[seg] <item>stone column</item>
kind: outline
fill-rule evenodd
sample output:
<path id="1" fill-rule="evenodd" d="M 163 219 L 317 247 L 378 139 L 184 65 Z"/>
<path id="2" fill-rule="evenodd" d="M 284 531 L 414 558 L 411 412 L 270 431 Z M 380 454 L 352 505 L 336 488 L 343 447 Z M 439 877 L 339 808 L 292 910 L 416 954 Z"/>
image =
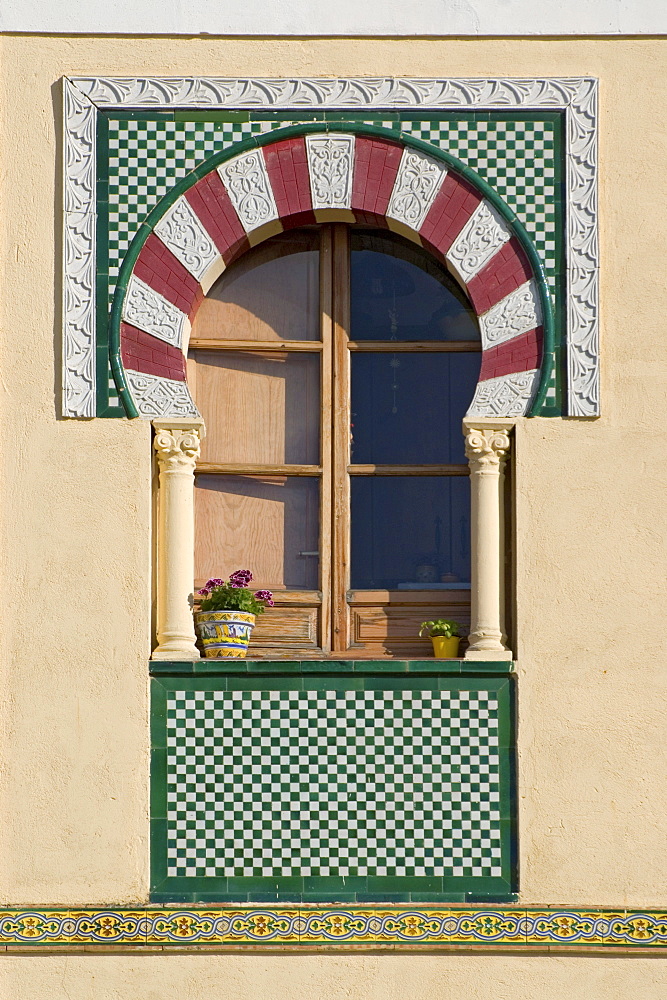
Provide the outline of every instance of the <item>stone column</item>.
<path id="1" fill-rule="evenodd" d="M 471 629 L 465 659 L 496 660 L 512 659 L 512 653 L 506 648 L 504 628 L 504 531 L 503 498 L 504 466 L 510 443 L 508 432 L 513 425 L 511 421 L 471 419 L 464 421 L 465 448 L 470 467 L 471 492 Z"/>
<path id="2" fill-rule="evenodd" d="M 196 648 L 192 611 L 194 583 L 194 468 L 200 449 L 200 442 L 205 433 L 203 421 L 191 418 L 167 418 L 153 421 L 155 432 L 154 445 L 158 460 L 159 471 L 157 570 L 157 632 L 158 646 L 152 655 L 152 659 L 197 660 L 201 656 Z"/>

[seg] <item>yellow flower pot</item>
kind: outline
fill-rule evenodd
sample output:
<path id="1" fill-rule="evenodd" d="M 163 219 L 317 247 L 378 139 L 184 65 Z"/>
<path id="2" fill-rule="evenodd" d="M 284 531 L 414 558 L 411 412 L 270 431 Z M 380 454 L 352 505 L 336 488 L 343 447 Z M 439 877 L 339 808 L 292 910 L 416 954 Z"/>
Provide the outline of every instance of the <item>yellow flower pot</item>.
<path id="1" fill-rule="evenodd" d="M 457 658 L 459 653 L 459 644 L 460 640 L 458 636 L 447 638 L 443 636 L 431 636 L 435 658 Z"/>

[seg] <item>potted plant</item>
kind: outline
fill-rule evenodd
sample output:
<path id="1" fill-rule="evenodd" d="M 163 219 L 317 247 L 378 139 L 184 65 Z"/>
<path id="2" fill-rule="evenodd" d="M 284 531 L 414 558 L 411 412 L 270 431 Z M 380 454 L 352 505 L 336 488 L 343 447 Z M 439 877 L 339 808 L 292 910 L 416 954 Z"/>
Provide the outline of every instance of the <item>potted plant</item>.
<path id="1" fill-rule="evenodd" d="M 436 620 L 422 622 L 419 633 L 420 638 L 426 632 L 432 641 L 435 658 L 458 658 L 459 646 L 459 626 L 457 622 L 443 619 Z"/>
<path id="2" fill-rule="evenodd" d="M 250 570 L 238 570 L 231 574 L 228 581 L 216 578 L 210 579 L 198 593 L 201 598 L 200 609 L 195 612 L 195 626 L 206 658 L 245 657 L 251 632 L 255 624 L 255 618 L 264 611 L 265 607 L 274 605 L 273 594 L 267 590 L 251 591 L 247 585 L 253 580 Z"/>

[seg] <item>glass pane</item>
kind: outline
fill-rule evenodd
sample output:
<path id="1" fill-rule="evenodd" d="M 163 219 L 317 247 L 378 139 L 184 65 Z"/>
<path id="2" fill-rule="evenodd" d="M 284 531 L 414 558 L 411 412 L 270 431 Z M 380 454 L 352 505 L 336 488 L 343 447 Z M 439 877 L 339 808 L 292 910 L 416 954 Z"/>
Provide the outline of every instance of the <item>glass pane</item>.
<path id="1" fill-rule="evenodd" d="M 320 387 L 320 360 L 318 354 L 250 351 L 199 351 L 197 356 L 195 395 L 207 427 L 207 435 L 202 444 L 202 461 L 224 463 L 267 464 L 319 464 Z"/>
<path id="2" fill-rule="evenodd" d="M 318 589 L 319 565 L 319 480 L 314 478 L 277 477 L 221 476 L 198 475 L 196 479 L 195 498 L 196 537 L 195 550 L 195 577 L 199 582 L 214 577 L 225 578 L 236 569 L 248 567 L 252 572 L 257 589 Z"/>
<path id="3" fill-rule="evenodd" d="M 470 581 L 470 500 L 469 477 L 351 477 L 351 585 L 353 589 L 428 589 L 434 585 L 460 586 Z"/>
<path id="4" fill-rule="evenodd" d="M 476 316 L 465 295 L 442 264 L 420 247 L 392 233 L 353 231 L 351 238 L 351 340 L 447 341 L 480 339 Z"/>
<path id="5" fill-rule="evenodd" d="M 465 457 L 461 422 L 472 399 L 479 374 L 481 353 L 414 354 L 410 353 L 368 353 L 354 352 L 351 359 L 352 383 L 352 463 L 396 464 L 465 463 Z"/>
<path id="6" fill-rule="evenodd" d="M 196 339 L 222 339 L 268 341 L 291 340 L 320 340 L 319 297 L 319 237 L 315 231 L 294 230 L 275 237 L 246 253 L 225 271 L 211 289 L 199 308 L 193 326 L 192 337 Z"/>

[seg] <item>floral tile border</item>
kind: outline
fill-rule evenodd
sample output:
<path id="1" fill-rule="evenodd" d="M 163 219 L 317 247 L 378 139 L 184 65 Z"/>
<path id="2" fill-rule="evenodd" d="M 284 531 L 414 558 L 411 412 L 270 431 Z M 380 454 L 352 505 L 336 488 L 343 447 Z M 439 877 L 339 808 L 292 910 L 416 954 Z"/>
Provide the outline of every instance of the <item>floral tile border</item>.
<path id="1" fill-rule="evenodd" d="M 417 907 L 336 906 L 262 907 L 208 907 L 62 908 L 7 909 L 0 911 L 0 949 L 102 946 L 124 948 L 187 946 L 300 946 L 305 945 L 464 946 L 482 950 L 491 946 L 514 949 L 546 948 L 560 950 L 588 948 L 667 949 L 667 912 L 658 910 L 588 909 L 500 907 L 430 907 L 421 905 Z"/>

